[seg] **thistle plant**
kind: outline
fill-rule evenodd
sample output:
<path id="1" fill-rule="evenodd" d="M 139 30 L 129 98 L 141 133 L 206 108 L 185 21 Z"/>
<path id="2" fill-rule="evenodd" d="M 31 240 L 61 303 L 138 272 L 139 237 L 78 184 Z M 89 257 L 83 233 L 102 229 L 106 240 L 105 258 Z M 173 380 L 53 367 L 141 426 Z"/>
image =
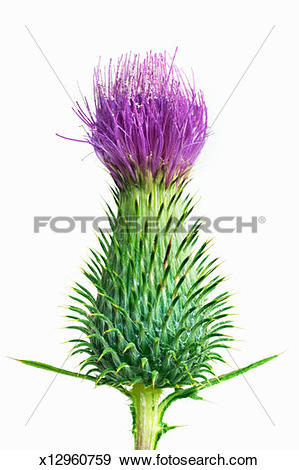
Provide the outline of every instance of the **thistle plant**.
<path id="1" fill-rule="evenodd" d="M 143 60 L 137 55 L 124 55 L 114 67 L 111 61 L 106 69 L 96 68 L 94 79 L 94 104 L 92 108 L 86 99 L 81 106 L 78 102 L 75 111 L 87 129 L 87 136 L 82 141 L 91 144 L 97 156 L 109 171 L 113 180 L 111 189 L 115 203 L 115 211 L 107 203 L 107 211 L 111 228 L 111 233 L 98 232 L 98 249 L 93 249 L 83 272 L 87 280 L 87 287 L 77 282 L 73 289 L 67 318 L 73 322 L 67 327 L 78 332 L 78 336 L 69 341 L 73 344 L 72 355 L 83 355 L 78 373 L 33 361 L 20 361 L 26 364 L 91 381 L 97 386 L 106 385 L 116 388 L 129 398 L 133 421 L 134 449 L 155 449 L 162 434 L 174 427 L 164 423 L 165 410 L 176 400 L 184 398 L 201 399 L 199 393 L 204 389 L 239 375 L 268 361 L 277 356 L 272 356 L 240 369 L 218 376 L 214 370 L 214 363 L 225 362 L 222 351 L 229 348 L 233 338 L 228 334 L 233 326 L 231 314 L 230 295 L 223 286 L 225 279 L 219 272 L 219 261 L 210 254 L 210 240 L 202 240 L 200 218 L 187 231 L 182 228 L 193 210 L 195 202 L 187 188 L 192 167 L 208 136 L 207 109 L 203 97 L 165 54 L 148 54 Z"/>

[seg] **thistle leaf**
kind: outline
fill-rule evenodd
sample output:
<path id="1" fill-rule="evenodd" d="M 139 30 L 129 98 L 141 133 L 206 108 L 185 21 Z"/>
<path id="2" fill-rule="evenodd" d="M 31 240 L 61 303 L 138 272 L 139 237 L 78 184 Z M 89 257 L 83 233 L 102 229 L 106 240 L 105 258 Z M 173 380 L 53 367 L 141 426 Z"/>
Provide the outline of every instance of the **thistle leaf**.
<path id="1" fill-rule="evenodd" d="M 163 413 L 162 417 L 169 405 L 178 399 L 190 397 L 200 399 L 200 397 L 197 397 L 197 393 L 205 388 L 207 388 L 245 373 L 250 370 L 258 367 L 279 356 L 279 354 L 276 354 L 253 363 L 249 365 L 244 367 L 222 375 L 212 379 L 201 382 L 194 386 L 183 389 L 179 389 L 169 395 L 161 402 L 159 406 Z"/>
<path id="2" fill-rule="evenodd" d="M 58 368 L 48 364 L 35 361 L 27 360 L 23 360 L 14 358 L 10 358 L 26 365 L 27 365 L 42 369 L 60 374 L 74 377 L 91 381 L 96 382 L 97 378 L 87 375 L 81 374 L 60 368 Z"/>

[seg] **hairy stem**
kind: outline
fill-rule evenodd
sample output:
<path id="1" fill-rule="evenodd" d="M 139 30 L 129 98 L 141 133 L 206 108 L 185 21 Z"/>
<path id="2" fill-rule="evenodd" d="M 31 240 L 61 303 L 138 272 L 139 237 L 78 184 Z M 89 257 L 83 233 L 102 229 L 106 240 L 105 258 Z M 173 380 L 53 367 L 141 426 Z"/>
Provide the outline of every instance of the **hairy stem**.
<path id="1" fill-rule="evenodd" d="M 133 419 L 133 431 L 135 442 L 135 450 L 152 450 L 156 449 L 157 442 L 161 433 L 161 412 L 159 408 L 159 400 L 162 390 L 150 386 L 146 387 L 142 384 L 136 384 L 133 388 L 131 393 L 133 401 L 131 408 Z"/>

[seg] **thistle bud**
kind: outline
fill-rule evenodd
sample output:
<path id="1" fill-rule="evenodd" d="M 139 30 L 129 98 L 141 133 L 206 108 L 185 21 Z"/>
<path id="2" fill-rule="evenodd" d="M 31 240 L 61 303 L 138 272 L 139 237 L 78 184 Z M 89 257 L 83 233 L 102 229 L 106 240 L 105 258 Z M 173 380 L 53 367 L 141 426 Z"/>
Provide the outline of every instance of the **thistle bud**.
<path id="1" fill-rule="evenodd" d="M 117 210 L 110 217 L 113 234 L 109 240 L 101 236 L 102 254 L 93 251 L 89 269 L 85 274 L 96 289 L 96 296 L 76 288 L 88 313 L 81 314 L 81 308 L 72 307 L 79 315 L 86 334 L 84 352 L 90 355 L 80 367 L 96 377 L 97 383 L 130 389 L 135 426 L 136 446 L 142 448 L 153 447 L 164 429 L 159 414 L 152 417 L 152 423 L 148 422 L 162 389 L 196 385 L 199 380 L 207 381 L 214 375 L 210 361 L 222 360 L 219 350 L 227 345 L 228 338 L 224 330 L 232 325 L 228 319 L 227 292 L 213 294 L 224 278 L 214 274 L 218 259 L 210 259 L 207 251 L 210 243 L 206 242 L 195 248 L 199 236 L 200 224 L 198 220 L 187 233 L 182 228 L 192 209 L 193 201 L 185 189 L 190 170 L 205 142 L 207 135 L 207 110 L 201 93 L 197 93 L 172 61 L 168 62 L 165 54 L 149 54 L 142 61 L 138 55 L 126 55 L 119 60 L 115 68 L 110 61 L 107 71 L 96 69 L 94 80 L 94 110 L 85 102 L 85 111 L 78 103 L 76 112 L 88 129 L 86 141 L 92 145 L 96 154 L 110 172 L 115 182 L 114 195 Z M 142 410 L 138 404 L 149 402 Z M 138 224 L 132 231 L 132 220 Z"/>

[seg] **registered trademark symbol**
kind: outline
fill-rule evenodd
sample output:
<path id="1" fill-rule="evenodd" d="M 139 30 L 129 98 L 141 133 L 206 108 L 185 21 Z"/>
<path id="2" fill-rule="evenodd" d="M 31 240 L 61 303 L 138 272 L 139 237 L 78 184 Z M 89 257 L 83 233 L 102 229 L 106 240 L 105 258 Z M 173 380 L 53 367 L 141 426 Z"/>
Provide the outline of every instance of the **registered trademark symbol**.
<path id="1" fill-rule="evenodd" d="M 264 216 L 259 216 L 258 218 L 258 222 L 262 224 L 264 224 L 266 221 L 266 217 Z"/>

